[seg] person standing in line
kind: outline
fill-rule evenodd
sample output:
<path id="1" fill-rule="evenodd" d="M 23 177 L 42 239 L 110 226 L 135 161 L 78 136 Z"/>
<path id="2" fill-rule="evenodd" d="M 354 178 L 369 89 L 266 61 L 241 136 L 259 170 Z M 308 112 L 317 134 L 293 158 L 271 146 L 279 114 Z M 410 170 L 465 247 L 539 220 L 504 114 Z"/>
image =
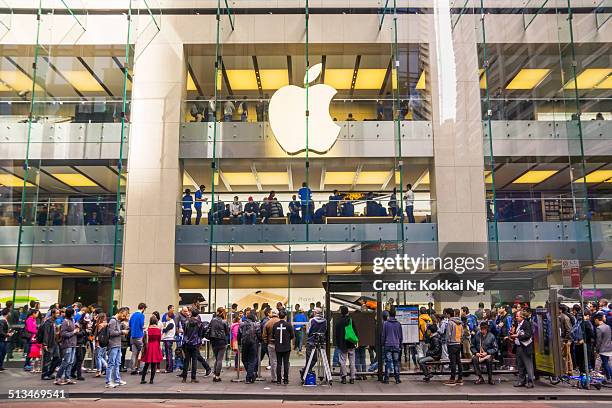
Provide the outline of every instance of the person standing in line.
<path id="1" fill-rule="evenodd" d="M 612 331 L 609 325 L 606 324 L 606 318 L 603 312 L 596 313 L 594 319 L 596 327 L 596 338 L 595 349 L 601 360 L 607 384 L 612 383 L 612 369 L 610 365 L 610 359 L 612 356 Z"/>
<path id="2" fill-rule="evenodd" d="M 214 122 L 216 119 L 216 105 L 215 96 L 213 95 L 209 98 L 208 105 L 208 119 L 207 117 L 208 122 Z"/>
<path id="3" fill-rule="evenodd" d="M 59 310 L 53 306 L 49 311 L 49 316 L 42 322 L 43 330 L 42 328 L 43 337 L 37 341 L 41 341 L 43 353 L 43 369 L 41 375 L 41 380 L 51 380 L 55 370 L 61 361 L 59 347 L 57 343 L 56 328 L 55 322 L 59 314 Z"/>
<path id="4" fill-rule="evenodd" d="M 195 225 L 199 225 L 202 215 L 202 203 L 207 202 L 208 198 L 203 196 L 205 191 L 205 186 L 201 184 L 199 189 L 195 191 L 194 196 L 194 207 L 196 211 L 196 216 Z"/>
<path id="5" fill-rule="evenodd" d="M 214 373 L 213 382 L 221 382 L 221 377 L 220 377 L 225 351 L 227 347 L 227 340 L 229 337 L 229 327 L 226 321 L 226 310 L 222 307 L 218 307 L 215 315 L 211 320 L 208 331 L 210 333 L 209 338 L 215 358 Z"/>
<path id="6" fill-rule="evenodd" d="M 295 331 L 295 341 L 294 348 L 298 353 L 298 355 L 303 356 L 302 352 L 305 332 L 306 326 L 308 320 L 304 312 L 301 308 L 299 304 L 295 304 L 295 312 L 293 318 L 293 323 Z"/>
<path id="7" fill-rule="evenodd" d="M 408 218 L 408 222 L 411 223 L 415 223 L 414 212 L 414 193 L 412 189 L 412 185 L 411 184 L 407 184 L 406 189 L 407 187 L 407 190 L 404 196 L 405 205 L 406 209 L 406 213 Z"/>
<path id="8" fill-rule="evenodd" d="M 199 383 L 196 377 L 197 363 L 197 350 L 201 343 L 201 322 L 198 317 L 198 311 L 193 309 L 192 308 L 191 315 L 187 320 L 184 329 L 184 343 L 183 350 L 185 354 L 185 359 L 182 372 L 182 382 L 185 383 L 187 378 L 187 374 L 191 365 L 191 383 Z"/>
<path id="9" fill-rule="evenodd" d="M 3 364 L 7 353 L 8 348 L 8 344 L 12 336 L 12 332 L 9 327 L 8 321 L 9 309 L 7 308 L 3 308 L 0 314 L 0 372 L 4 370 Z M 38 341 L 42 343 L 40 339 Z"/>
<path id="10" fill-rule="evenodd" d="M 173 345 L 175 341 L 176 325 L 173 305 L 168 305 L 168 312 L 162 316 L 163 325 L 162 334 L 161 340 L 164 346 L 164 352 L 166 356 L 166 373 L 170 373 L 174 371 L 173 350 Z"/>
<path id="11" fill-rule="evenodd" d="M 88 330 L 89 322 L 89 318 L 86 314 L 85 316 L 82 315 L 77 324 L 79 330 L 76 336 L 75 361 L 71 371 L 71 378 L 81 381 L 86 380 L 82 375 L 82 366 L 85 358 L 86 350 L 86 344 L 91 331 Z"/>
<path id="12" fill-rule="evenodd" d="M 339 309 L 340 311 L 340 316 L 335 323 L 334 332 L 336 348 L 339 349 L 339 358 L 341 381 L 342 384 L 346 384 L 346 378 L 347 374 L 346 369 L 346 364 L 347 358 L 349 362 L 350 376 L 349 383 L 353 385 L 356 377 L 355 360 L 355 352 L 356 344 L 346 339 L 346 328 L 350 325 L 352 325 L 352 320 L 348 315 L 349 311 L 347 306 L 342 305 Z M 353 327 L 356 335 L 358 331 Z"/>
<path id="13" fill-rule="evenodd" d="M 146 341 L 142 358 L 144 365 L 141 377 L 141 384 L 146 384 L 146 374 L 150 366 L 151 370 L 149 384 L 153 384 L 156 372 L 162 360 L 161 345 L 161 338 L 162 336 L 161 331 L 158 325 L 158 320 L 156 316 L 151 316 L 149 323 L 149 327 L 147 328 L 145 337 Z"/>
<path id="14" fill-rule="evenodd" d="M 117 386 L 121 386 L 126 385 L 126 382 L 121 379 L 120 372 L 121 346 L 121 339 L 122 335 L 127 334 L 127 330 L 122 330 L 121 322 L 126 320 L 127 316 L 127 308 L 121 306 L 116 315 L 112 317 L 108 323 L 107 327 L 102 330 L 107 330 L 108 344 L 108 366 L 106 372 L 106 388 L 114 388 Z"/>
<path id="15" fill-rule="evenodd" d="M 396 385 L 397 384 L 401 383 L 400 374 L 401 349 L 403 342 L 403 334 L 401 324 L 396 319 L 396 312 L 395 307 L 391 307 L 389 311 L 389 317 L 383 324 L 382 337 L 381 341 L 385 358 L 385 369 L 383 383 L 388 384 L 390 371 L 393 370 Z"/>
<path id="16" fill-rule="evenodd" d="M 140 361 L 139 357 L 143 347 L 143 342 L 145 323 L 145 319 L 144 314 L 147 307 L 146 304 L 141 302 L 138 306 L 138 310 L 131 315 L 129 322 L 130 337 L 131 353 L 132 351 L 131 364 L 132 368 L 131 375 L 137 375 L 140 365 Z"/>
<path id="17" fill-rule="evenodd" d="M 224 104 L 223 108 L 224 112 L 224 121 L 227 122 L 231 122 L 232 120 L 233 114 L 235 110 L 235 105 L 231 100 L 227 100 Z"/>
<path id="18" fill-rule="evenodd" d="M 247 314 L 246 319 L 241 323 L 240 323 L 237 335 L 237 340 L 241 347 L 243 364 L 246 370 L 246 384 L 254 383 L 256 378 L 257 358 L 257 350 L 262 338 L 261 327 L 258 325 L 256 312 L 254 310 Z"/>
<path id="19" fill-rule="evenodd" d="M 73 319 L 74 311 L 72 308 L 66 308 L 64 319 L 60 327 L 61 348 L 63 356 L 62 361 L 58 370 L 55 385 L 75 384 L 70 377 L 71 369 L 75 359 L 76 335 L 79 331 L 79 328 L 75 326 Z"/>
<path id="20" fill-rule="evenodd" d="M 129 323 L 128 320 L 130 316 L 128 307 L 124 307 L 126 311 L 124 319 L 120 321 L 120 328 L 122 332 L 121 339 L 121 355 L 120 372 L 127 372 L 128 370 L 126 366 L 126 355 L 127 351 L 130 347 Z M 115 311 L 114 315 L 116 315 L 119 309 L 117 308 Z"/>
<path id="21" fill-rule="evenodd" d="M 184 195 L 182 198 L 181 206 L 182 210 L 182 222 L 181 220 L 182 225 L 191 225 L 192 210 L 192 206 L 194 201 L 191 195 L 191 189 L 185 189 Z"/>
<path id="22" fill-rule="evenodd" d="M 294 331 L 291 323 L 286 321 L 287 313 L 285 309 L 281 309 L 278 313 L 279 320 L 272 326 L 272 336 L 274 339 L 274 343 L 277 363 L 276 370 L 276 382 L 279 386 L 281 383 L 281 371 L 282 373 L 282 381 L 286 386 L 289 382 L 289 372 L 290 364 L 289 362 L 291 350 L 291 344 L 294 337 Z"/>
<path id="23" fill-rule="evenodd" d="M 463 385 L 463 370 L 461 361 L 462 339 L 463 329 L 461 319 L 457 316 L 452 308 L 447 308 L 445 311 L 445 315 L 448 319 L 446 327 L 446 339 L 451 375 L 449 380 L 443 383 L 445 385 L 452 386 L 459 385 Z"/>
<path id="24" fill-rule="evenodd" d="M 37 330 L 37 323 L 36 323 L 39 313 L 37 309 L 32 308 L 28 310 L 23 331 L 22 337 L 25 341 L 24 350 L 25 360 L 23 369 L 26 371 L 31 371 L 32 369 L 31 363 L 29 355 L 30 348 L 33 342 L 32 339 L 36 334 Z"/>
<path id="25" fill-rule="evenodd" d="M 262 338 L 263 344 L 267 344 L 268 353 L 270 362 L 271 380 L 273 382 L 278 382 L 277 373 L 277 357 L 275 345 L 275 338 L 273 334 L 273 328 L 275 324 L 279 321 L 279 312 L 276 308 L 271 310 L 270 314 L 270 318 L 263 328 Z"/>
<path id="26" fill-rule="evenodd" d="M 528 315 L 527 311 L 522 311 L 517 314 L 517 324 L 515 332 L 510 337 L 514 342 L 516 346 L 516 357 L 519 380 L 513 385 L 516 387 L 521 387 L 534 388 L 534 372 L 533 361 L 532 357 L 533 353 L 533 334 L 532 323 L 527 319 Z"/>
<path id="27" fill-rule="evenodd" d="M 241 122 L 247 122 L 248 118 L 248 109 L 247 96 L 244 96 L 243 99 L 239 105 L 238 111 L 241 116 Z"/>
<path id="28" fill-rule="evenodd" d="M 558 323 L 560 334 L 561 344 L 562 350 L 561 350 L 564 372 L 565 374 L 569 376 L 573 375 L 573 366 L 571 348 L 572 343 L 571 334 L 572 325 L 569 316 L 569 310 L 567 306 L 563 304 L 559 304 L 559 310 Z"/>

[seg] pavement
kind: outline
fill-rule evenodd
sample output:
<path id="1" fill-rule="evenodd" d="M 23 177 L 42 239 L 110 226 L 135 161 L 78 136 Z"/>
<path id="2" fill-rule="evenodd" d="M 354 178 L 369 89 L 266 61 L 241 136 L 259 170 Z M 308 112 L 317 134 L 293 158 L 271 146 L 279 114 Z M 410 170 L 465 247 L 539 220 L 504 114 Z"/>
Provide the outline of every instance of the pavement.
<path id="1" fill-rule="evenodd" d="M 278 385 L 269 382 L 269 372 L 263 373 L 267 381 L 250 384 L 231 381 L 236 378 L 235 371 L 225 370 L 221 383 L 212 383 L 212 376 L 204 378 L 203 372 L 198 372 L 199 383 L 182 383 L 176 374 L 157 373 L 154 384 L 140 384 L 140 377 L 122 373 L 127 385 L 111 389 L 104 388 L 104 379 L 94 377 L 92 373 L 85 374 L 86 380 L 73 385 L 57 386 L 51 381 L 42 381 L 40 376 L 17 368 L 10 368 L 0 374 L 0 399 L 6 400 L 11 390 L 63 390 L 68 399 L 96 399 L 195 400 L 249 400 L 249 408 L 254 408 L 253 402 L 267 400 L 320 402 L 341 401 L 373 401 L 452 401 L 456 402 L 515 401 L 606 401 L 612 407 L 612 387 L 599 390 L 581 390 L 566 384 L 553 385 L 543 379 L 532 389 L 512 387 L 516 377 L 512 375 L 496 375 L 496 385 L 474 385 L 474 375 L 466 379 L 464 385 L 451 387 L 442 384 L 448 376 L 435 376 L 430 383 L 424 383 L 418 375 L 403 376 L 401 384 L 383 384 L 372 378 L 345 385 L 335 381 L 332 386 L 303 387 L 300 383 L 297 367 L 291 369 L 289 385 Z M 0 402 L 2 406 L 6 406 L 5 402 Z"/>

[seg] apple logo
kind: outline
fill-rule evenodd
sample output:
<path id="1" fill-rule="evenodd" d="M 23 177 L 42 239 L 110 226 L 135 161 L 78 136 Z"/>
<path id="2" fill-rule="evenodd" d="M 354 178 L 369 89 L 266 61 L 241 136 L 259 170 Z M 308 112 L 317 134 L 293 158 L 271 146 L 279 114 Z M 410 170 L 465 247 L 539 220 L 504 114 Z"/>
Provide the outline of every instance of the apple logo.
<path id="1" fill-rule="evenodd" d="M 269 118 L 273 133 L 278 143 L 285 152 L 293 154 L 306 150 L 306 89 L 292 85 L 287 85 L 277 90 L 272 96 L 269 106 Z M 333 87 L 323 84 L 308 86 L 308 109 L 309 113 L 308 128 L 308 149 L 318 153 L 326 153 L 336 141 L 341 128 L 333 120 L 329 113 L 330 102 L 337 92 Z M 318 78 L 322 70 L 322 64 L 320 63 L 310 68 L 304 78 L 304 84 L 311 83 Z"/>

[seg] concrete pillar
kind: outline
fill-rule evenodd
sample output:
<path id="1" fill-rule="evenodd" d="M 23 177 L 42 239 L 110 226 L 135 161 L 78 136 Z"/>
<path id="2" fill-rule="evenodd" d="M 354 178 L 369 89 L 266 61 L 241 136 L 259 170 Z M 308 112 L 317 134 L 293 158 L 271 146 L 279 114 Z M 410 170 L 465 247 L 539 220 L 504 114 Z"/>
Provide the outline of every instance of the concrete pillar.
<path id="1" fill-rule="evenodd" d="M 131 124 L 129 142 L 126 218 L 120 304 L 135 310 L 139 301 L 148 304 L 148 313 L 157 310 L 163 314 L 168 304 L 176 304 L 178 295 L 179 275 L 175 260 L 175 245 L 176 203 L 180 195 L 182 185 L 179 158 L 179 130 L 184 83 L 186 78 L 183 45 L 175 33 L 174 19 L 165 19 L 161 30 L 149 45 L 145 44 L 151 36 L 143 36 L 143 44 L 137 43 L 132 92 Z"/>
<path id="2" fill-rule="evenodd" d="M 475 28 L 475 16 L 464 15 L 455 29 L 451 31 L 451 20 L 447 2 L 441 1 L 447 6 L 436 6 L 433 18 L 434 29 L 430 30 L 430 68 L 433 115 L 434 149 L 434 160 L 431 178 L 433 195 L 436 199 L 435 210 L 438 229 L 438 239 L 441 244 L 456 242 L 471 242 L 478 243 L 487 241 L 487 229 L 485 205 L 484 162 L 480 94 L 478 69 L 477 38 L 478 32 Z"/>

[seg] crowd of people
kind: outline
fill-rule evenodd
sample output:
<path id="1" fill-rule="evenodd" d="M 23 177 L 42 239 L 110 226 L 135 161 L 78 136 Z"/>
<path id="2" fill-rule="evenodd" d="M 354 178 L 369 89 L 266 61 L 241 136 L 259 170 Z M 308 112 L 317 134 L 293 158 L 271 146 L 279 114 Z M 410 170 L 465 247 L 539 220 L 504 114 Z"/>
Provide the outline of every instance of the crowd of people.
<path id="1" fill-rule="evenodd" d="M 204 319 L 197 299 L 192 306 L 182 306 L 177 312 L 172 304 L 162 316 L 158 311 L 147 313 L 147 305 L 141 302 L 135 311 L 114 305 L 110 317 L 97 305 L 85 306 L 77 302 L 61 308 L 57 303 L 42 314 L 36 301 L 18 310 L 8 301 L 0 316 L 0 372 L 7 356 L 22 351 L 25 358 L 23 369 L 39 374 L 42 380 L 52 380 L 59 386 L 85 380 L 85 372 L 95 372 L 94 377 L 104 377 L 107 389 L 126 385 L 122 372 L 140 376 L 140 384 L 153 384 L 157 373 L 177 373 L 183 382 L 198 383 L 197 370 L 200 363 L 213 382 L 220 382 L 224 362 L 233 354 L 235 370 L 244 369 L 247 383 L 253 383 L 265 368 L 274 384 L 289 384 L 290 353 L 296 352 L 306 360 L 300 371 L 301 383 L 310 373 L 314 374 L 317 362 L 317 347 L 325 347 L 328 337 L 334 345 L 332 364 L 340 369 L 340 383 L 353 383 L 378 369 L 377 348 L 361 344 L 360 337 L 371 335 L 374 328 L 365 326 L 354 313 L 373 313 L 364 302 L 360 310 L 351 313 L 344 304 L 334 314 L 329 324 L 320 303 L 311 303 L 307 311 L 296 305 L 289 311 L 281 301 L 273 307 L 265 303 L 240 310 L 234 303 L 229 310 L 219 307 L 212 316 Z M 515 366 L 518 379 L 514 386 L 532 388 L 535 380 L 534 353 L 534 330 L 536 315 L 525 305 L 518 303 L 486 310 L 483 303 L 473 314 L 466 305 L 459 309 L 445 308 L 441 314 L 435 312 L 432 305 L 420 308 L 418 321 L 419 343 L 409 347 L 404 341 L 402 327 L 396 316 L 396 307 L 390 299 L 382 313 L 383 323 L 379 339 L 384 365 L 383 383 L 388 383 L 391 378 L 400 384 L 401 356 L 412 358 L 423 374 L 425 383 L 431 381 L 433 365 L 449 364 L 450 377 L 444 384 L 450 386 L 462 385 L 465 371 L 471 366 L 477 377 L 475 384 L 493 384 L 493 365 Z M 605 298 L 590 304 L 585 307 L 560 305 L 558 320 L 566 375 L 587 373 L 603 376 L 605 382 L 612 382 L 612 371 L 610 367 L 612 313 Z M 210 346 L 212 364 L 201 353 L 204 345 Z M 92 356 L 90 368 L 84 367 L 87 353 Z M 366 349 L 370 354 L 370 367 L 365 366 Z M 487 380 L 482 376 L 485 368 Z"/>
<path id="2" fill-rule="evenodd" d="M 259 202 L 255 201 L 253 197 L 249 196 L 246 203 L 242 203 L 238 196 L 234 196 L 232 203 L 224 203 L 221 199 L 213 203 L 208 213 L 208 224 L 222 224 L 224 219 L 234 224 L 247 224 L 254 225 L 259 220 L 262 224 L 269 223 L 271 218 L 278 218 L 287 217 L 289 224 L 313 223 L 322 225 L 325 217 L 355 217 L 354 201 L 347 195 L 335 189 L 327 202 L 317 209 L 312 197 L 312 192 L 305 181 L 296 194 L 292 195 L 292 199 L 288 204 L 288 213 L 285 214 L 282 204 L 278 200 L 273 190 Z M 402 216 L 396 188 L 390 194 L 386 210 L 373 192 L 369 192 L 358 202 L 365 202 L 364 216 L 390 216 L 398 219 Z M 193 195 L 190 189 L 186 189 L 181 201 L 182 217 L 181 225 L 191 225 L 194 208 L 196 212 L 195 225 L 199 225 L 203 215 L 202 205 L 209 200 L 204 195 L 206 186 L 202 185 Z M 403 199 L 408 223 L 414 223 L 414 192 L 411 184 L 407 184 Z"/>

